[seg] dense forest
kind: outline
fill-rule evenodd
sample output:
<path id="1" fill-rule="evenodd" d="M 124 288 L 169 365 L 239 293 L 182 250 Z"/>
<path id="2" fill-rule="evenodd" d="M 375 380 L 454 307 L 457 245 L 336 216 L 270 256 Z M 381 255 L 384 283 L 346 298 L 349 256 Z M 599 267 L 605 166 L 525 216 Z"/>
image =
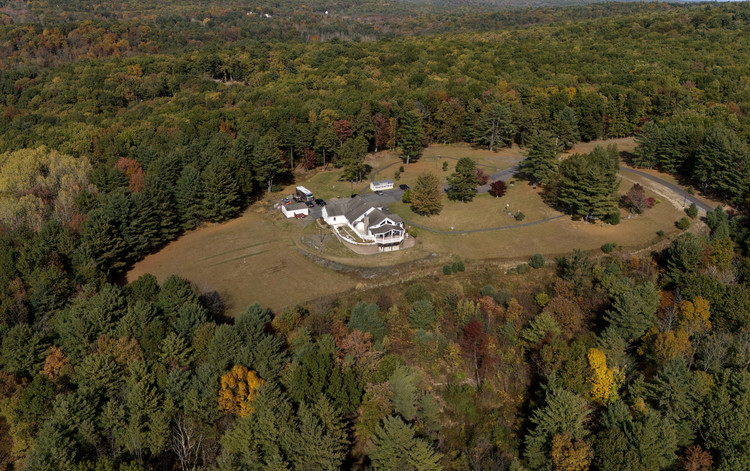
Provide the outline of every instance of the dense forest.
<path id="1" fill-rule="evenodd" d="M 103 4 L 69 1 L 56 6 L 41 2 L 3 2 L 0 11 L 0 425 L 0 458 L 8 469 L 466 469 L 561 470 L 744 469 L 750 460 L 750 124 L 750 7 L 744 4 L 676 5 L 635 3 L 506 10 L 443 5 L 338 2 L 342 15 L 318 1 L 301 8 L 294 1 L 252 10 L 231 2 L 176 2 L 169 17 L 141 2 Z M 344 167 L 344 175 L 360 178 L 366 153 L 391 148 L 414 160 L 429 143 L 467 142 L 494 150 L 516 143 L 529 150 L 525 176 L 548 186 L 573 217 L 607 217 L 607 208 L 581 208 L 570 190 L 594 161 L 609 188 L 616 179 L 617 154 L 603 149 L 561 162 L 559 179 L 534 152 L 553 140 L 560 150 L 581 141 L 634 135 L 638 143 L 631 164 L 664 171 L 727 204 L 706 214 L 706 230 L 687 231 L 653 254 L 636 256 L 609 246 L 596 254 L 579 251 L 546 262 L 541 254 L 510 274 L 484 266 L 435 277 L 276 312 L 252 304 L 234 317 L 215 293 L 199 291 L 175 275 L 159 285 L 152 275 L 124 285 L 121 274 L 136 261 L 203 222 L 224 221 L 307 170 L 322 166 Z"/>

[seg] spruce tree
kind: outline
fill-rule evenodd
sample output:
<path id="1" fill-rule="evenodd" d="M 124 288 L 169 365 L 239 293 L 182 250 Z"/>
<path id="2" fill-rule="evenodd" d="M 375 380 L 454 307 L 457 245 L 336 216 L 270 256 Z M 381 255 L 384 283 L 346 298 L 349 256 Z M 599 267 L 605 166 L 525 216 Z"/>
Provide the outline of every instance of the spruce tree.
<path id="1" fill-rule="evenodd" d="M 464 157 L 457 162 L 454 173 L 448 177 L 447 181 L 449 185 L 447 192 L 448 197 L 450 200 L 466 202 L 472 200 L 477 193 L 478 181 L 476 174 L 476 163 L 468 157 Z"/>
<path id="2" fill-rule="evenodd" d="M 531 181 L 545 184 L 550 182 L 557 172 L 559 149 L 559 142 L 557 138 L 553 137 L 551 133 L 546 131 L 541 131 L 532 138 L 529 148 L 526 154 L 526 159 L 519 164 L 519 168 L 522 175 Z"/>
<path id="3" fill-rule="evenodd" d="M 557 201 L 573 215 L 586 218 L 590 217 L 601 218 L 607 214 L 614 206 L 613 195 L 619 185 L 618 173 L 619 167 L 619 161 L 616 147 L 611 146 L 606 150 L 597 146 L 590 154 L 576 154 L 560 163 L 560 177 L 557 183 L 556 194 Z"/>

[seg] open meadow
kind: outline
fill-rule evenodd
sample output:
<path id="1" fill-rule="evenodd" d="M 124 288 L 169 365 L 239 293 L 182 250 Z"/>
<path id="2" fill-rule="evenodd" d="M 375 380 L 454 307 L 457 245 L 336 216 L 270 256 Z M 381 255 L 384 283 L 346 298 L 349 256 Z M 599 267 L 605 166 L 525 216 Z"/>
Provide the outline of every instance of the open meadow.
<path id="1" fill-rule="evenodd" d="M 251 207 L 239 217 L 223 224 L 208 226 L 187 233 L 157 253 L 148 256 L 137 264 L 127 275 L 128 282 L 145 273 L 153 273 L 161 283 L 170 274 L 177 274 L 193 282 L 200 292 L 218 291 L 227 304 L 227 315 L 234 315 L 255 301 L 276 310 L 327 294 L 336 293 L 353 288 L 357 282 L 354 278 L 324 268 L 307 258 L 296 249 L 291 237 L 296 221 L 290 221 L 258 212 L 256 207 Z"/>

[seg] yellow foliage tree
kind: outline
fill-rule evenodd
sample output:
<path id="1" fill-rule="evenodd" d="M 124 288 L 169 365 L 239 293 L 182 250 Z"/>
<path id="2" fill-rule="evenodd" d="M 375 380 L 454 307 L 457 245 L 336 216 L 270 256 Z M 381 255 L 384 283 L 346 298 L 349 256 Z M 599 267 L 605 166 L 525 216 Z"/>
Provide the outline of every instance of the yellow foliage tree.
<path id="1" fill-rule="evenodd" d="M 592 387 L 592 396 L 594 400 L 604 405 L 611 403 L 618 398 L 619 375 L 616 370 L 608 368 L 606 362 L 606 355 L 600 350 L 595 348 L 591 348 L 588 353 L 587 357 L 593 373 L 590 379 Z"/>
<path id="2" fill-rule="evenodd" d="M 232 369 L 221 377 L 221 385 L 219 393 L 218 404 L 219 410 L 226 414 L 231 413 L 241 417 L 245 417 L 251 414 L 254 410 L 253 403 L 257 389 L 262 385 L 265 384 L 265 380 L 258 377 L 256 372 L 240 365 L 235 365 Z"/>
<path id="3" fill-rule="evenodd" d="M 697 297 L 690 301 L 683 301 L 680 305 L 678 316 L 678 325 L 685 330 L 688 335 L 705 332 L 711 329 L 710 314 L 710 302 L 701 297 Z"/>
<path id="4" fill-rule="evenodd" d="M 556 471 L 587 471 L 593 458 L 593 453 L 589 444 L 580 439 L 573 442 L 569 433 L 555 434 L 552 440 L 551 455 Z"/>
<path id="5" fill-rule="evenodd" d="M 726 269 L 730 267 L 734 257 L 734 242 L 729 238 L 725 238 L 721 239 L 715 239 L 710 243 L 713 249 L 713 253 L 711 256 L 711 262 L 718 267 L 722 269 Z"/>
<path id="6" fill-rule="evenodd" d="M 52 345 L 49 350 L 50 352 L 45 359 L 44 365 L 40 373 L 46 376 L 53 381 L 57 380 L 63 369 L 70 364 L 69 360 L 63 353 L 61 349 L 56 346 Z"/>

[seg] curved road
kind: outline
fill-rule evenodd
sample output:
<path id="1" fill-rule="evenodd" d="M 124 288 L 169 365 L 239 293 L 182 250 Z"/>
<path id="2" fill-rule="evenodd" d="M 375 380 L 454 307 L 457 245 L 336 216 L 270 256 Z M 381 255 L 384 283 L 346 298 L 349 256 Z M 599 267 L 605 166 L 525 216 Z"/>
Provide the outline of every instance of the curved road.
<path id="1" fill-rule="evenodd" d="M 701 210 L 708 212 L 714 209 L 701 201 L 680 187 L 650 174 L 645 172 L 629 168 L 621 167 L 619 170 L 636 174 L 652 181 L 672 191 L 681 197 L 683 197 L 686 202 L 688 201 L 695 204 Z"/>
<path id="2" fill-rule="evenodd" d="M 668 189 L 683 198 L 687 202 L 695 203 L 700 210 L 707 212 L 715 209 L 701 201 L 680 187 L 674 184 L 645 172 L 621 166 L 620 171 L 636 174 L 654 182 Z M 539 220 L 515 225 L 466 230 L 445 231 L 432 228 L 404 219 L 405 222 L 413 226 L 439 234 L 456 235 L 503 230 L 540 224 L 567 216 L 564 214 Z M 373 203 L 377 202 L 386 205 L 393 202 L 400 201 L 404 191 L 397 188 L 387 191 L 381 196 L 370 194 L 365 195 L 368 186 L 360 191 L 360 196 L 371 199 Z M 507 180 L 513 177 L 520 167 L 516 164 L 511 167 L 490 174 L 490 181 Z M 377 174 L 401 162 L 394 162 L 372 173 L 370 180 L 374 181 Z M 484 193 L 489 191 L 490 185 L 488 184 L 478 188 L 478 193 Z M 441 158 L 460 160 L 456 157 L 436 156 Z M 496 170 L 499 168 L 482 164 L 478 165 Z M 517 159 L 518 163 L 524 159 Z"/>

